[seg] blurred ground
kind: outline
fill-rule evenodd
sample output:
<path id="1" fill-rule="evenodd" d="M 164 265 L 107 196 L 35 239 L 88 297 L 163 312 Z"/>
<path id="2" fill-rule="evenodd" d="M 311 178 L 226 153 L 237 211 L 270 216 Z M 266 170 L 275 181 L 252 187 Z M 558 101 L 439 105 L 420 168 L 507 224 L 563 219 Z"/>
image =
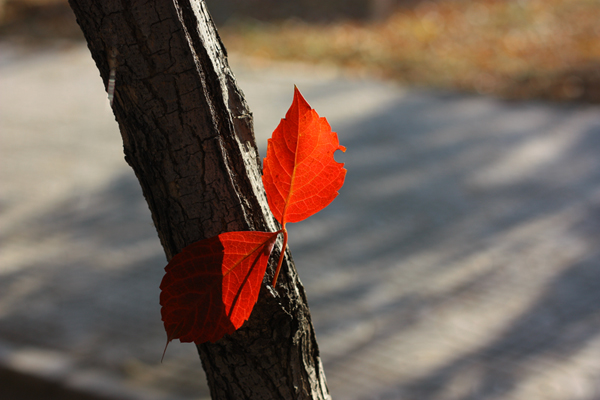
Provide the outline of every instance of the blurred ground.
<path id="1" fill-rule="evenodd" d="M 340 69 L 271 63 L 235 56 L 231 65 L 255 115 L 257 141 L 264 156 L 266 140 L 290 104 L 295 83 L 315 109 L 327 117 L 348 151 L 336 158 L 346 163 L 349 177 L 338 199 L 320 214 L 290 228 L 290 245 L 309 299 L 330 389 L 337 400 L 598 400 L 600 394 L 600 107 L 581 103 L 504 102 L 485 96 L 407 89 L 382 80 L 349 78 Z M 137 181 L 123 160 L 121 139 L 98 74 L 84 44 L 76 40 L 46 41 L 34 48 L 13 38 L 0 41 L 0 340 L 0 392 L 14 399 L 47 398 L 146 399 L 188 399 L 209 398 L 195 347 L 172 342 L 163 364 L 159 363 L 165 340 L 158 307 L 158 286 L 166 262 Z"/>

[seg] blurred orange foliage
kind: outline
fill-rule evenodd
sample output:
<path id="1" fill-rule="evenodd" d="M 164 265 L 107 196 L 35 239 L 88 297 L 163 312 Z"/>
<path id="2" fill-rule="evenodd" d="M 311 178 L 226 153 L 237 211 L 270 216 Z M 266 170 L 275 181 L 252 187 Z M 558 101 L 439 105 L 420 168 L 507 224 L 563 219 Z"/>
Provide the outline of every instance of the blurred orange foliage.
<path id="1" fill-rule="evenodd" d="M 542 98 L 554 100 L 577 100 L 600 102 L 600 0 L 441 0 L 420 2 L 410 9 L 398 9 L 383 21 L 373 22 L 339 21 L 327 24 L 310 24 L 296 20 L 268 23 L 252 21 L 240 21 L 227 25 L 220 30 L 225 45 L 231 51 L 268 59 L 281 59 L 330 64 L 398 80 L 407 84 L 493 94 L 507 98 Z"/>

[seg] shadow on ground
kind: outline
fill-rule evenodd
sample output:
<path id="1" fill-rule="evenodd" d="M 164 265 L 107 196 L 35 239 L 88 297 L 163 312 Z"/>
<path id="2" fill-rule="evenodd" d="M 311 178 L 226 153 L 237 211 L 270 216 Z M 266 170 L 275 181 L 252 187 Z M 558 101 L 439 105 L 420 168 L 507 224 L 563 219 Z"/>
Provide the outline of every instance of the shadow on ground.
<path id="1" fill-rule="evenodd" d="M 600 122 L 597 106 L 552 106 L 530 103 L 504 103 L 481 97 L 394 90 L 391 101 L 365 114 L 356 113 L 339 99 L 369 100 L 356 95 L 362 86 L 335 81 L 306 87 L 303 95 L 325 116 L 332 107 L 331 123 L 348 151 L 335 156 L 347 164 L 347 181 L 338 199 L 320 214 L 290 228 L 290 244 L 301 278 L 305 282 L 332 394 L 341 399 L 426 399 L 430 400 L 519 399 L 594 399 L 600 395 L 600 255 L 597 250 L 600 237 Z M 158 286 L 166 263 L 141 192 L 131 170 L 121 169 L 103 186 L 82 190 L 25 217 L 0 234 L 15 255 L 4 268 L 0 285 L 0 338 L 19 346 L 34 346 L 69 352 L 81 367 L 101 368 L 139 386 L 160 388 L 186 398 L 208 395 L 193 346 L 171 345 L 164 364 L 159 363 L 165 339 L 159 313 Z M 254 110 L 256 115 L 273 108 L 268 103 Z M 2 212 L 10 213 L 16 202 L 8 202 Z"/>

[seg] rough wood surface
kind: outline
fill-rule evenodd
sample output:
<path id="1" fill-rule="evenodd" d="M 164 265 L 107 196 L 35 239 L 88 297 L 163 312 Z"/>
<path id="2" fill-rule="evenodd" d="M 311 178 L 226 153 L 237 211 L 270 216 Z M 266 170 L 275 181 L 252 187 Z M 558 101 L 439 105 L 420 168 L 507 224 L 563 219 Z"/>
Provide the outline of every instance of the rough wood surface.
<path id="1" fill-rule="evenodd" d="M 229 68 L 225 51 L 203 2 L 183 0 L 163 1 L 69 0 L 106 87 L 112 67 L 116 78 L 113 109 L 123 138 L 125 156 L 140 182 L 162 244 L 169 259 L 187 245 L 225 231 L 240 230 L 274 231 L 277 227 L 269 211 L 260 177 L 260 165 L 252 127 L 252 116 Z M 214 399 L 329 399 L 329 395 L 305 295 L 288 250 L 276 291 L 268 287 L 269 277 L 265 278 L 258 303 L 249 321 L 240 330 L 216 343 L 197 346 Z M 271 266 L 267 275 L 274 273 Z"/>

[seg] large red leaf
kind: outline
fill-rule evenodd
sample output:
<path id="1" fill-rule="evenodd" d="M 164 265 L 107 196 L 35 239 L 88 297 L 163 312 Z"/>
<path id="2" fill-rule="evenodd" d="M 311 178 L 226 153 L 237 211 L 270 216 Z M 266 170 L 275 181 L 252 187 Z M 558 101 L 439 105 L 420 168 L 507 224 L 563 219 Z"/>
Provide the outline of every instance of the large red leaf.
<path id="1" fill-rule="evenodd" d="M 166 273 L 160 286 L 161 292 L 160 299 L 162 319 L 168 336 L 168 341 L 179 338 L 180 342 L 194 342 L 198 344 L 209 341 L 214 342 L 238 329 L 249 317 L 257 299 L 270 255 L 278 233 L 256 232 L 227 232 L 214 237 L 194 243 L 172 258 L 165 269 Z"/>
<path id="2" fill-rule="evenodd" d="M 335 161 L 333 155 L 336 150 L 345 151 L 345 147 L 339 145 L 337 134 L 331 131 L 329 123 L 310 107 L 297 88 L 295 88 L 294 98 L 290 108 L 268 141 L 267 155 L 264 162 L 263 180 L 270 208 L 276 218 L 281 224 L 297 222 L 305 219 L 329 205 L 337 195 L 344 181 L 346 172 L 342 164 Z"/>

